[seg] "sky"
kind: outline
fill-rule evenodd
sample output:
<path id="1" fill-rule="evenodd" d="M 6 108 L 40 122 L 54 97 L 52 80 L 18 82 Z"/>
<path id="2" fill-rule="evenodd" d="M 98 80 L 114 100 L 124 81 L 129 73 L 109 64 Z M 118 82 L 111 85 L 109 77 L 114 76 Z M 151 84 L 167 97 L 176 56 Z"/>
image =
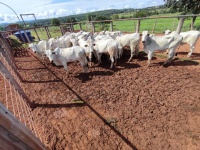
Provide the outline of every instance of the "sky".
<path id="1" fill-rule="evenodd" d="M 38 19 L 56 18 L 59 17 L 73 15 L 89 12 L 91 12 L 110 9 L 114 9 L 135 8 L 143 8 L 151 6 L 156 6 L 164 4 L 164 0 L 0 0 L 0 23 L 13 23 L 17 21 L 21 20 L 20 14 L 35 14 L 37 20 Z M 27 16 L 23 15 L 23 19 L 26 21 L 27 20 L 34 20 L 34 16 L 30 15 Z"/>

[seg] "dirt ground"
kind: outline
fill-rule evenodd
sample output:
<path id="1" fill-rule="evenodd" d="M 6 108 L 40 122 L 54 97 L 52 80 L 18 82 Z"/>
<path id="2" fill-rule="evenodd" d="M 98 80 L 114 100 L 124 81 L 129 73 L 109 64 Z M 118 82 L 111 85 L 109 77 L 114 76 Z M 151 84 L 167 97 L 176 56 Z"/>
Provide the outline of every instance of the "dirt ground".
<path id="1" fill-rule="evenodd" d="M 15 50 L 15 58 L 18 70 L 23 80 L 26 95 L 38 106 L 33 111 L 37 125 L 39 131 L 44 140 L 45 145 L 53 150 L 117 150 L 115 149 L 126 150 L 132 149 L 139 150 L 200 150 L 200 66 L 198 62 L 200 59 L 200 41 L 199 39 L 192 57 L 187 60 L 188 45 L 181 46 L 178 50 L 178 55 L 170 65 L 166 67 L 162 66 L 166 58 L 159 56 L 155 56 L 151 62 L 151 66 L 147 68 L 147 57 L 144 53 L 140 53 L 138 57 L 129 62 L 130 50 L 125 50 L 123 56 L 118 62 L 116 67 L 112 71 L 109 67 L 110 63 L 105 57 L 103 64 L 99 66 L 95 65 L 89 69 L 89 74 L 82 74 L 83 70 L 79 63 L 69 63 L 69 68 L 71 73 L 68 77 L 63 67 L 58 67 L 52 66 L 48 61 L 47 65 L 43 65 L 30 50 Z"/>

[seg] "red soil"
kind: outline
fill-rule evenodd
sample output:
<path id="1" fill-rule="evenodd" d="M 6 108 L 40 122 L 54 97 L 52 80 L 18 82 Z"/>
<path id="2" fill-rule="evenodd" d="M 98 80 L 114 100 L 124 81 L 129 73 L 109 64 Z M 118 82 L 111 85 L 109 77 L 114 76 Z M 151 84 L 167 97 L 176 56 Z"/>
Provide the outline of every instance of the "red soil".
<path id="1" fill-rule="evenodd" d="M 145 53 L 140 53 L 138 58 L 134 58 L 129 64 L 128 59 L 130 55 L 130 50 L 125 50 L 122 58 L 118 62 L 117 66 L 113 70 L 109 70 L 110 62 L 106 61 L 100 66 L 95 65 L 89 69 L 89 74 L 83 74 L 81 66 L 77 63 L 70 63 L 69 68 L 72 73 L 67 77 L 66 72 L 63 67 L 56 67 L 49 64 L 43 65 L 30 50 L 26 50 L 16 51 L 15 59 L 18 67 L 18 70 L 23 80 L 23 84 L 25 92 L 30 99 L 38 105 L 33 111 L 38 128 L 44 139 L 46 145 L 51 149 L 62 150 L 75 149 L 92 150 L 97 149 L 108 150 L 121 149 L 126 150 L 130 149 L 147 150 L 164 150 L 168 149 L 173 150 L 200 150 L 200 65 L 195 61 L 189 60 L 200 60 L 200 39 L 196 46 L 195 51 L 190 59 L 178 59 L 181 58 L 186 58 L 189 46 L 185 45 L 180 47 L 178 56 L 168 67 L 163 67 L 162 65 L 166 58 L 154 57 L 150 67 L 146 67 L 147 59 Z M 66 105 L 72 103 L 79 103 L 79 105 Z M 80 102 L 84 100 L 85 104 L 81 105 Z"/>

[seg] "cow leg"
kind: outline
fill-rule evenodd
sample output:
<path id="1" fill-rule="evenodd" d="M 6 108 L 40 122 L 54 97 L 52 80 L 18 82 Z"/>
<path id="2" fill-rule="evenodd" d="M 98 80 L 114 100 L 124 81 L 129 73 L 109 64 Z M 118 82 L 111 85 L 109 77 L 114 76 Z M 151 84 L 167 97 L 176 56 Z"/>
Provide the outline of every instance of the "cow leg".
<path id="1" fill-rule="evenodd" d="M 128 61 L 129 63 L 131 61 L 134 55 L 134 50 L 135 49 L 131 48 L 131 55 Z"/>
<path id="2" fill-rule="evenodd" d="M 135 54 L 137 57 L 138 52 L 135 51 L 139 51 L 137 49 L 137 45 L 132 45 L 130 46 L 131 50 L 131 55 L 128 62 L 130 62 L 132 59 Z"/>
<path id="3" fill-rule="evenodd" d="M 94 50 L 93 53 L 95 57 L 95 58 L 98 62 L 98 58 L 96 50 Z"/>
<path id="4" fill-rule="evenodd" d="M 89 55 L 89 66 L 92 67 L 92 51 Z"/>
<path id="5" fill-rule="evenodd" d="M 84 71 L 84 73 L 88 73 L 88 64 L 82 60 L 79 60 L 82 67 L 83 67 Z"/>
<path id="6" fill-rule="evenodd" d="M 166 54 L 170 53 L 169 52 L 168 48 L 165 53 Z"/>
<path id="7" fill-rule="evenodd" d="M 175 54 L 175 50 L 174 49 L 170 49 L 169 52 L 168 58 L 164 63 L 163 65 L 165 65 L 171 62 Z"/>
<path id="8" fill-rule="evenodd" d="M 140 44 L 136 45 L 135 49 L 135 53 L 136 57 L 138 56 L 139 52 L 139 45 Z"/>
<path id="9" fill-rule="evenodd" d="M 114 64 L 116 67 L 117 63 L 118 55 L 116 51 L 116 53 L 114 59 Z"/>
<path id="10" fill-rule="evenodd" d="M 153 52 L 151 51 L 148 52 L 148 57 L 147 66 L 150 66 L 150 62 L 152 58 L 153 54 Z"/>
<path id="11" fill-rule="evenodd" d="M 102 63 L 101 60 L 101 55 L 103 55 L 99 53 L 98 55 L 97 53 L 98 65 Z"/>
<path id="12" fill-rule="evenodd" d="M 67 63 L 66 63 L 62 65 L 64 66 L 64 67 L 67 72 L 68 76 L 70 73 L 68 69 Z"/>
<path id="13" fill-rule="evenodd" d="M 192 54 L 194 50 L 195 47 L 190 45 L 190 51 L 187 56 L 189 58 Z"/>
<path id="14" fill-rule="evenodd" d="M 114 62 L 114 58 L 115 57 L 111 56 L 110 55 L 111 63 L 110 69 L 114 68 L 113 67 Z"/>

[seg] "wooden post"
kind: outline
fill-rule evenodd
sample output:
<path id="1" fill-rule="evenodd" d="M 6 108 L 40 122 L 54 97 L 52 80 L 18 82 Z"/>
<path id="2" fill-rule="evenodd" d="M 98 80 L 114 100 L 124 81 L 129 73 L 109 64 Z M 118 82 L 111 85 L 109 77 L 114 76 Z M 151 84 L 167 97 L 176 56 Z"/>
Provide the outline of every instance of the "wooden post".
<path id="1" fill-rule="evenodd" d="M 136 25 L 134 20 L 134 29 L 136 32 Z"/>
<path id="2" fill-rule="evenodd" d="M 34 28 L 34 30 L 36 34 L 39 41 L 40 41 L 40 39 L 36 30 L 36 28 Z"/>
<path id="3" fill-rule="evenodd" d="M 155 20 L 154 25 L 152 31 L 153 34 L 156 26 L 156 24 L 157 20 Z"/>
<path id="4" fill-rule="evenodd" d="M 72 32 L 74 32 L 74 28 L 73 23 L 70 24 Z"/>
<path id="5" fill-rule="evenodd" d="M 138 19 L 137 26 L 136 27 L 136 31 L 134 32 L 139 33 L 140 27 L 140 19 Z"/>
<path id="6" fill-rule="evenodd" d="M 49 40 L 51 37 L 48 30 L 47 26 L 44 27 L 48 37 Z"/>
<path id="7" fill-rule="evenodd" d="M 194 25 L 193 18 L 191 18 L 191 21 L 190 30 L 193 30 L 194 29 Z"/>
<path id="8" fill-rule="evenodd" d="M 95 23 L 94 22 L 90 23 L 92 24 L 92 32 L 95 33 Z"/>
<path id="9" fill-rule="evenodd" d="M 82 30 L 82 25 L 83 24 L 79 23 L 80 30 Z"/>
<path id="10" fill-rule="evenodd" d="M 110 31 L 113 32 L 113 22 L 111 20 L 110 25 Z"/>
<path id="11" fill-rule="evenodd" d="M 50 39 L 51 37 L 51 35 L 48 27 L 47 25 L 47 29 Z"/>
<path id="12" fill-rule="evenodd" d="M 184 21 L 185 18 L 181 17 L 179 20 L 179 24 L 178 24 L 176 32 L 179 34 L 181 31 Z"/>
<path id="13" fill-rule="evenodd" d="M 60 30 L 62 34 L 63 36 L 64 34 L 63 25 L 60 25 Z"/>
<path id="14" fill-rule="evenodd" d="M 0 103 L 0 125 L 2 132 L 0 132 L 1 134 L 1 138 L 2 138 L 9 143 L 10 143 L 8 147 L 8 148 L 13 145 L 14 148 L 12 149 L 16 148 L 16 147 L 21 149 L 22 146 L 24 150 L 25 149 L 42 150 L 43 150 L 47 149 L 43 143 L 25 126 L 8 110 Z M 9 139 L 11 139 L 11 142 L 9 142 Z M 3 134 L 5 135 L 2 135 Z"/>

